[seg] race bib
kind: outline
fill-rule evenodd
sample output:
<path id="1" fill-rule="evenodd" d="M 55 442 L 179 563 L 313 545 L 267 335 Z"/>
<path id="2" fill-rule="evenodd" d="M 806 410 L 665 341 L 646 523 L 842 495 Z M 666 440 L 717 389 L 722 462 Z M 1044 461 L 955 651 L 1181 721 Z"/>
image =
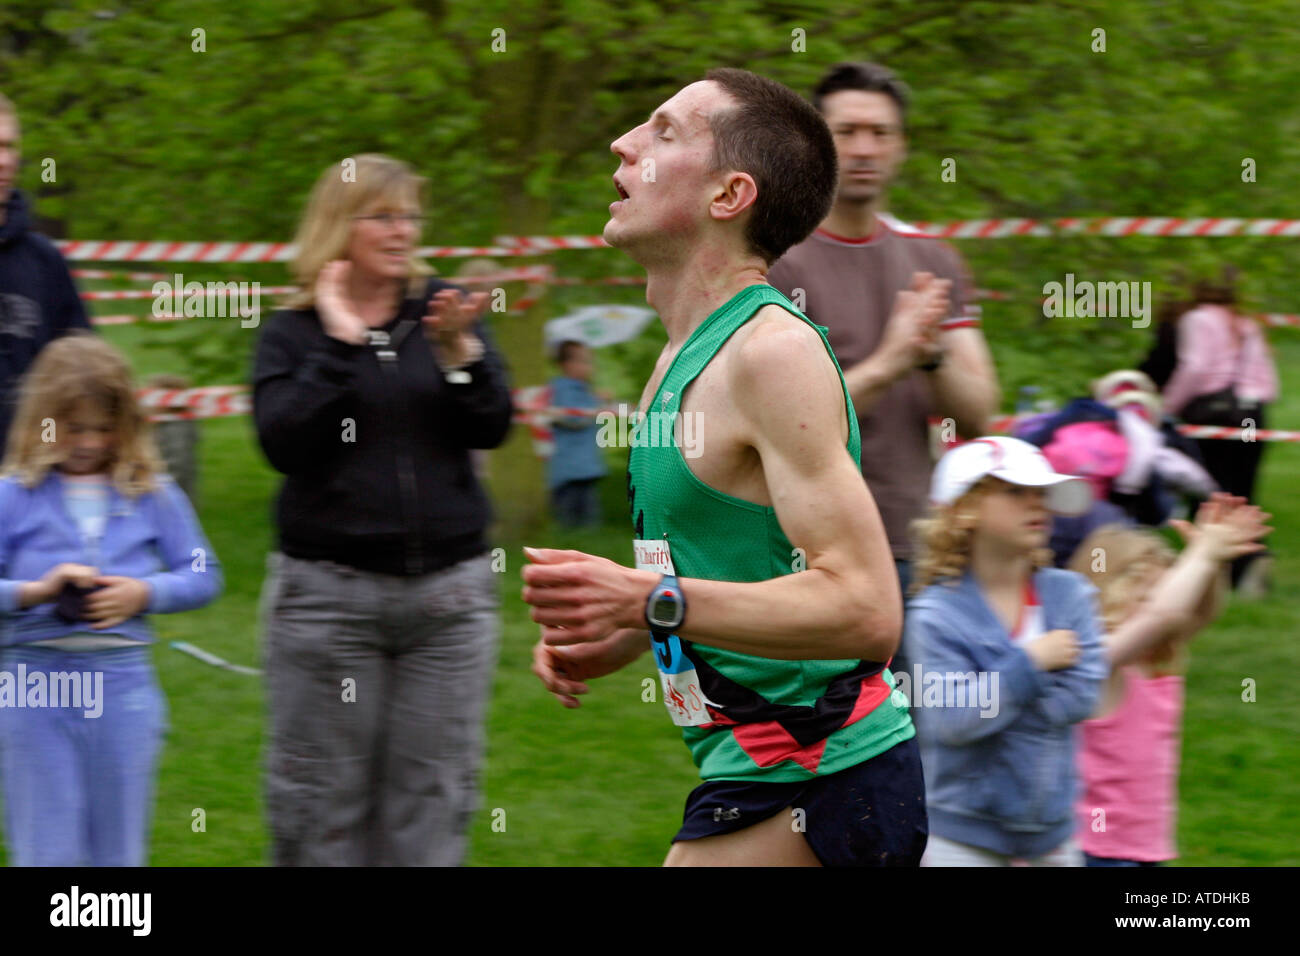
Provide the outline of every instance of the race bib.
<path id="1" fill-rule="evenodd" d="M 636 568 L 676 576 L 676 572 L 673 566 L 667 539 L 649 540 L 635 539 L 633 543 Z"/>
<path id="2" fill-rule="evenodd" d="M 697 726 L 711 723 L 712 719 L 706 709 L 707 700 L 701 687 L 694 665 L 684 653 L 680 639 L 675 634 L 661 640 L 652 634 L 651 641 L 652 650 L 660 675 L 665 704 L 675 726 Z M 654 571 L 661 574 L 676 575 L 667 540 L 638 540 L 634 541 L 634 553 L 637 569 Z"/>

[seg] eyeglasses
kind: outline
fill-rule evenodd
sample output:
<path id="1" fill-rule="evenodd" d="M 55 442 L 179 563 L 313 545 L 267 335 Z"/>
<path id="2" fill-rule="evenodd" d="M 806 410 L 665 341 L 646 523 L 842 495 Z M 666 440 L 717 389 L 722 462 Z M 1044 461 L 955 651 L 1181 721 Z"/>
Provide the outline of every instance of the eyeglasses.
<path id="1" fill-rule="evenodd" d="M 353 216 L 353 220 L 367 220 L 376 222 L 386 226 L 391 226 L 399 222 L 422 227 L 428 217 L 421 214 L 404 214 L 381 213 L 375 214 Z"/>

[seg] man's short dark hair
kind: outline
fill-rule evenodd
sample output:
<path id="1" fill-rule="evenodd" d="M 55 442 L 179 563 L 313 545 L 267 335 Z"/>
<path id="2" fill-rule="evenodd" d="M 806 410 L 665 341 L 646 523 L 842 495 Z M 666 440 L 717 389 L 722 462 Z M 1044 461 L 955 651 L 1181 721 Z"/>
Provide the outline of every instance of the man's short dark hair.
<path id="1" fill-rule="evenodd" d="M 906 128 L 907 115 L 910 96 L 909 88 L 890 70 L 882 65 L 864 62 L 844 62 L 831 67 L 813 90 L 812 103 L 818 112 L 824 114 L 824 99 L 833 93 L 848 90 L 882 93 L 892 98 L 897 106 L 902 126 Z"/>
<path id="2" fill-rule="evenodd" d="M 732 169 L 753 175 L 758 194 L 746 227 L 746 237 L 752 249 L 770 265 L 792 246 L 806 239 L 830 211 L 837 185 L 837 162 L 834 142 L 824 120 L 800 95 L 775 81 L 741 69 L 721 68 L 709 70 L 704 79 L 718 83 L 738 105 L 714 111 L 708 120 L 714 140 L 711 170 Z"/>
<path id="3" fill-rule="evenodd" d="M 566 340 L 559 343 L 556 349 L 556 363 L 562 366 L 569 361 L 569 360 L 577 350 L 586 347 L 586 343 L 578 340 Z"/>

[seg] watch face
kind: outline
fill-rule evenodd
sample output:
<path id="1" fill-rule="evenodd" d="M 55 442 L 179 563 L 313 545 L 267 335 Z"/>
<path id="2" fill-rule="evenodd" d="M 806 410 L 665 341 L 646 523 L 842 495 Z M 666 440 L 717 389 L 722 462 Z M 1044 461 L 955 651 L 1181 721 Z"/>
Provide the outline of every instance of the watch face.
<path id="1" fill-rule="evenodd" d="M 662 592 L 656 596 L 653 603 L 650 616 L 654 622 L 670 626 L 677 623 L 680 607 L 680 603 L 672 592 Z"/>

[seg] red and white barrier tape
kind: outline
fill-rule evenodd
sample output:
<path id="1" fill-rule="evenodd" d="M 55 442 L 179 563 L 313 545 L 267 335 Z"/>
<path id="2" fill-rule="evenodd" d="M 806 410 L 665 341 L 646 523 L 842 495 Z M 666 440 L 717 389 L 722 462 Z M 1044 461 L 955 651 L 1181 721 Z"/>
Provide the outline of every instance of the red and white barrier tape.
<path id="1" fill-rule="evenodd" d="M 1191 237 L 1253 236 L 1262 237 L 1300 237 L 1300 219 L 1261 219 L 1202 217 L 1100 217 L 1096 218 L 1014 219 L 982 219 L 941 223 L 916 222 L 908 225 L 922 234 L 936 238 L 967 239 L 1069 235 Z M 294 244 L 259 242 L 201 242 L 118 240 L 60 240 L 55 243 L 66 258 L 74 261 L 217 262 L 281 262 L 293 258 Z M 530 255 L 558 250 L 608 247 L 602 236 L 499 236 L 494 246 L 436 246 L 419 248 L 419 255 L 425 258 Z"/>
<path id="2" fill-rule="evenodd" d="M 1300 219 L 1260 219 L 1201 217 L 1101 217 L 1097 218 L 1015 219 L 982 219 L 941 223 L 916 222 L 907 224 L 918 233 L 931 238 L 952 239 L 980 239 L 1030 236 L 1091 235 L 1122 237 L 1137 235 L 1164 237 L 1216 237 L 1233 236 L 1288 237 L 1300 236 Z M 497 236 L 498 244 L 538 253 L 560 250 L 600 248 L 609 246 L 601 236 Z"/>
<path id="3" fill-rule="evenodd" d="M 552 394 L 552 387 L 548 384 L 531 386 L 513 390 L 512 401 L 514 408 L 513 422 L 522 423 L 527 428 L 532 442 L 534 453 L 540 458 L 549 458 L 554 450 L 554 435 L 548 420 L 537 412 L 545 409 L 549 404 Z"/>
<path id="4" fill-rule="evenodd" d="M 150 388 L 138 390 L 135 394 L 141 406 L 152 420 L 197 419 L 249 414 L 252 408 L 251 395 L 246 385 L 229 386 L 209 386 L 182 390 Z"/>
<path id="5" fill-rule="evenodd" d="M 950 239 L 976 239 L 1027 236 L 1089 235 L 1120 237 L 1137 235 L 1163 237 L 1214 237 L 1237 236 L 1276 237 L 1300 236 L 1300 219 L 1258 219 L 1203 217 L 1099 217 L 1095 218 L 1060 218 L 1044 220 L 1024 219 L 984 219 L 943 223 L 916 222 L 908 224 L 928 237 Z"/>
<path id="6" fill-rule="evenodd" d="M 173 292 L 157 293 L 150 290 L 97 290 L 80 292 L 80 298 L 87 301 L 155 299 L 161 296 L 168 299 L 172 298 Z M 299 291 L 297 286 L 266 286 L 257 289 L 259 295 L 284 295 Z M 216 290 L 207 289 L 199 294 L 207 297 L 213 297 L 239 294 L 237 290 Z M 186 297 L 190 295 L 181 289 L 175 291 Z"/>
<path id="7" fill-rule="evenodd" d="M 645 286 L 647 279 L 643 276 L 614 276 L 589 278 L 583 277 L 557 277 L 550 279 L 551 284 L 563 286 L 589 285 L 608 286 Z"/>
<path id="8" fill-rule="evenodd" d="M 1245 429 L 1239 428 L 1182 424 L 1175 427 L 1180 433 L 1194 438 L 1202 438 L 1242 440 Z M 1300 442 L 1300 431 L 1290 431 L 1270 429 L 1257 429 L 1253 431 L 1254 438 L 1266 441 Z"/>
<path id="9" fill-rule="evenodd" d="M 1196 438 L 1206 438 L 1236 440 L 1242 440 L 1243 428 L 1182 424 L 1178 424 L 1174 427 L 1181 434 Z M 1286 442 L 1300 442 L 1300 431 L 1269 429 L 1254 429 L 1253 434 L 1254 440 Z M 1010 432 L 1019 419 L 1014 415 L 992 420 L 988 424 L 987 433 L 992 434 L 1005 434 Z M 933 417 L 930 421 L 932 425 L 938 425 L 941 420 Z M 956 442 L 944 444 L 958 444 Z"/>
<path id="10" fill-rule="evenodd" d="M 536 254 L 553 251 L 575 249 L 608 248 L 609 244 L 600 236 L 499 236 L 494 239 L 499 245 L 520 250 L 519 254 Z"/>
<path id="11" fill-rule="evenodd" d="M 165 313 L 161 315 L 148 315 L 144 316 L 124 315 L 93 316 L 89 319 L 93 326 L 100 326 L 132 324 L 143 321 L 179 321 L 191 318 L 182 314 L 170 313 Z"/>
<path id="12" fill-rule="evenodd" d="M 544 406 L 531 405 L 527 407 L 517 405 L 514 414 L 514 421 L 519 422 L 531 421 L 535 419 L 546 419 L 562 416 L 578 416 L 595 418 L 595 416 L 606 413 L 614 415 L 620 414 L 620 409 L 611 407 L 590 408 Z"/>
<path id="13" fill-rule="evenodd" d="M 459 285 L 488 285 L 495 282 L 514 281 L 522 281 L 534 283 L 549 282 L 553 280 L 553 268 L 547 264 L 515 267 L 486 275 L 465 277 L 452 275 L 438 277 L 444 280 Z"/>
<path id="14" fill-rule="evenodd" d="M 134 282 L 164 280 L 172 279 L 170 274 L 151 272 L 128 272 L 88 269 L 72 269 L 70 274 L 75 278 L 97 280 L 104 280 L 121 279 Z"/>
<path id="15" fill-rule="evenodd" d="M 265 263 L 290 261 L 296 252 L 293 243 L 244 242 L 188 242 L 109 240 L 57 240 L 56 245 L 65 258 L 72 261 L 238 263 Z M 513 247 L 493 246 L 429 246 L 419 248 L 416 253 L 422 258 L 512 256 L 533 254 Z"/>

